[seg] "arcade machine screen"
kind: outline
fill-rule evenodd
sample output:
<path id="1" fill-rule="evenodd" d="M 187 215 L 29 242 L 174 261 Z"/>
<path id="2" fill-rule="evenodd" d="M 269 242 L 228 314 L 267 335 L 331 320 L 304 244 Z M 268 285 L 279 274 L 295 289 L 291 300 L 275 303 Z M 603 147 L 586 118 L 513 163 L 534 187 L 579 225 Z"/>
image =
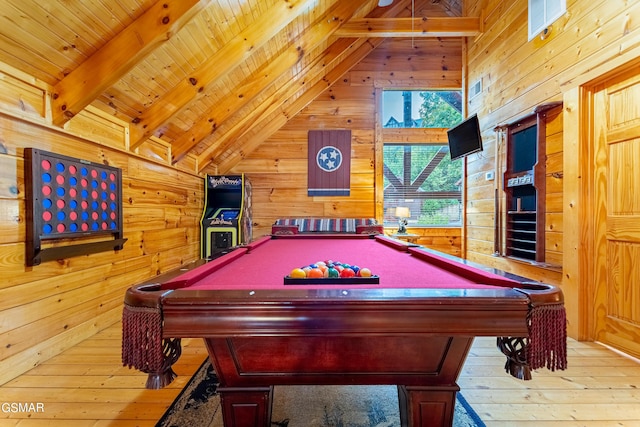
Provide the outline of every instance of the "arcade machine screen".
<path id="1" fill-rule="evenodd" d="M 220 219 L 226 221 L 230 221 L 235 219 L 239 216 L 240 212 L 239 210 L 235 209 L 220 209 L 214 216 L 214 218 Z"/>

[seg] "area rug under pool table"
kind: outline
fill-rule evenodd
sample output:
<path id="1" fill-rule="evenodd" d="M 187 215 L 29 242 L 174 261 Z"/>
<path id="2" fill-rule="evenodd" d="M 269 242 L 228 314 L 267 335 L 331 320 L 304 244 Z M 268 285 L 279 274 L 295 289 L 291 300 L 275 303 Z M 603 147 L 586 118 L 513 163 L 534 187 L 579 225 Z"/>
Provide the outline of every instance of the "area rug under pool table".
<path id="1" fill-rule="evenodd" d="M 400 427 L 397 390 L 396 386 L 276 386 L 273 394 L 272 427 Z M 218 380 L 208 359 L 197 371 L 184 389 L 161 418 L 155 427 L 223 427 L 219 396 L 216 392 Z M 485 425 L 459 392 L 455 408 L 454 427 L 484 427 Z"/>

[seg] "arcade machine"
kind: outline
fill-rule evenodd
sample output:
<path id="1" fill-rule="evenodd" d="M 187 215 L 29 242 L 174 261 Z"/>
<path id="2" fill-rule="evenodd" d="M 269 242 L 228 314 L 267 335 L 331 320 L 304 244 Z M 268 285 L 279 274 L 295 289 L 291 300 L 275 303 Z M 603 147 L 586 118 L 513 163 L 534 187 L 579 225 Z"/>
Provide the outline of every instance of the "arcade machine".
<path id="1" fill-rule="evenodd" d="M 202 233 L 201 254 L 203 258 L 212 258 L 220 255 L 239 245 L 248 243 L 252 240 L 251 187 L 249 180 L 243 174 L 223 176 L 206 175 L 204 208 L 201 223 Z"/>

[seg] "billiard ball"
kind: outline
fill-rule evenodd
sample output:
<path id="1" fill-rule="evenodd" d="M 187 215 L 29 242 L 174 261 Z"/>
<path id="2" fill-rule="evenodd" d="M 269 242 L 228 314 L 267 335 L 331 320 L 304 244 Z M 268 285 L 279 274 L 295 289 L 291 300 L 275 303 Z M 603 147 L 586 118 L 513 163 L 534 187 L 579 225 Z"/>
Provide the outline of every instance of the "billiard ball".
<path id="1" fill-rule="evenodd" d="M 370 269 L 366 268 L 361 268 L 359 271 L 359 275 L 362 277 L 371 277 L 372 275 Z"/>
<path id="2" fill-rule="evenodd" d="M 304 278 L 308 275 L 307 274 L 303 269 L 299 268 L 294 268 L 290 273 L 290 277 L 293 278 Z"/>
<path id="3" fill-rule="evenodd" d="M 355 276 L 355 272 L 350 268 L 344 268 L 340 273 L 340 277 L 345 278 L 350 278 Z"/>
<path id="4" fill-rule="evenodd" d="M 320 278 L 324 277 L 324 274 L 322 270 L 318 268 L 313 268 L 307 273 L 307 277 L 312 278 Z"/>

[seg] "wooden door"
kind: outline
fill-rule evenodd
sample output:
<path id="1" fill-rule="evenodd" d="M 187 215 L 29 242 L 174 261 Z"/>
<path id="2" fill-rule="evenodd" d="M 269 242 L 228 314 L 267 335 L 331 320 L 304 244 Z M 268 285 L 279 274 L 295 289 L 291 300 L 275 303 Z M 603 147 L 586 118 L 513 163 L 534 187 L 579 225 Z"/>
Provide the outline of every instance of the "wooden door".
<path id="1" fill-rule="evenodd" d="M 596 88 L 593 101 L 594 171 L 594 216 L 595 250 L 594 315 L 595 339 L 632 355 L 640 356 L 640 73 L 637 68 L 613 77 Z"/>

